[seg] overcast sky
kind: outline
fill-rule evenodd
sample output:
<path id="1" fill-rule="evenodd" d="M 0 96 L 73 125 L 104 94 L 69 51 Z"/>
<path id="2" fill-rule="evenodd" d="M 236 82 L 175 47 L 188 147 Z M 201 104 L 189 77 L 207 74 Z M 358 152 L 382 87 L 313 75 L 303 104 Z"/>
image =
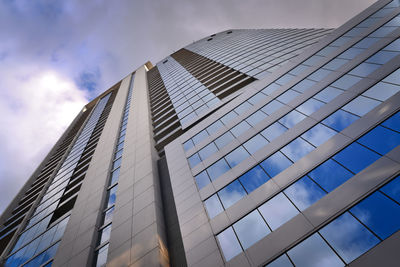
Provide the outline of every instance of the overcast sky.
<path id="1" fill-rule="evenodd" d="M 237 28 L 336 28 L 374 2 L 374 0 L 212 0 L 154 0 L 150 1 L 68 0 L 63 1 L 45 0 L 2 0 L 0 4 L 0 213 L 4 210 L 15 195 L 82 107 L 91 99 L 149 60 L 154 63 L 191 42 L 220 31 Z"/>

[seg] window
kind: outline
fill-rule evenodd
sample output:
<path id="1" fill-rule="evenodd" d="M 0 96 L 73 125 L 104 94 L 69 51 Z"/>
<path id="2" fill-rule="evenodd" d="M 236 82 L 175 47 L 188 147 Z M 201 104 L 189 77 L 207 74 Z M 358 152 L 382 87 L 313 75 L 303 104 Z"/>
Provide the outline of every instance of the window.
<path id="1" fill-rule="evenodd" d="M 291 165 L 292 165 L 292 162 L 288 159 L 280 152 L 278 151 L 266 159 L 260 164 L 270 177 L 273 177 L 281 172 Z"/>
<path id="2" fill-rule="evenodd" d="M 284 192 L 288 197 L 296 206 L 300 211 L 304 210 L 327 194 L 314 182 L 309 178 L 305 176 L 287 188 Z"/>
<path id="3" fill-rule="evenodd" d="M 265 222 L 257 210 L 255 210 L 249 214 L 244 217 L 233 225 L 233 227 L 244 249 L 248 248 L 256 242 L 263 238 L 265 236 L 270 233 L 270 231 L 267 226 Z"/>
<path id="4" fill-rule="evenodd" d="M 226 261 L 228 261 L 243 251 L 240 245 L 232 228 L 233 227 L 230 227 L 225 230 L 219 234 L 217 236 L 218 241 L 221 248 L 225 257 Z"/>
<path id="5" fill-rule="evenodd" d="M 250 156 L 248 152 L 242 147 L 240 146 L 225 156 L 226 161 L 227 161 L 231 168 L 233 168 L 234 167 L 240 163 L 245 159 Z"/>
<path id="6" fill-rule="evenodd" d="M 242 186 L 238 180 L 236 180 L 230 184 L 219 191 L 218 194 L 225 209 L 226 209 L 234 204 L 246 195 L 246 193 Z"/>
<path id="7" fill-rule="evenodd" d="M 333 157 L 337 161 L 355 173 L 359 172 L 368 166 L 379 158 L 381 157 L 376 153 L 362 146 L 357 143 L 352 143 Z"/>
<path id="8" fill-rule="evenodd" d="M 270 179 L 263 169 L 258 165 L 257 165 L 241 176 L 239 178 L 240 182 L 241 182 L 248 193 L 252 192 L 254 190 L 266 182 Z"/>

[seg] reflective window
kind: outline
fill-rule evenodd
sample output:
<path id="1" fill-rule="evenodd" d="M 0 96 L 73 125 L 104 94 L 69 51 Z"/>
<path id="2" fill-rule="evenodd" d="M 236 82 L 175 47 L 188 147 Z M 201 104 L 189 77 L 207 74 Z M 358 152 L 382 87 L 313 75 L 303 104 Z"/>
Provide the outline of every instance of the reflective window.
<path id="1" fill-rule="evenodd" d="M 270 231 L 267 226 L 265 222 L 257 210 L 255 210 L 244 217 L 233 225 L 233 226 L 241 244 L 245 250 L 246 249 L 253 245 L 253 244 L 261 239 L 271 232 Z"/>
<path id="2" fill-rule="evenodd" d="M 280 88 L 280 85 L 275 83 L 273 83 L 271 84 L 262 90 L 262 92 L 268 95 L 269 95 L 273 92 Z"/>
<path id="3" fill-rule="evenodd" d="M 350 210 L 352 214 L 356 217 L 365 225 L 380 237 L 380 238 L 385 239 L 395 232 L 399 230 L 400 226 L 400 206 L 379 192 L 375 192 L 375 193 L 371 195 L 358 204 Z"/>
<path id="4" fill-rule="evenodd" d="M 197 175 L 195 176 L 195 180 L 198 187 L 200 189 L 204 187 L 211 182 L 210 181 L 210 180 L 205 170 L 203 171 Z"/>
<path id="5" fill-rule="evenodd" d="M 226 133 L 222 135 L 219 137 L 214 141 L 218 148 L 220 149 L 222 148 L 229 143 L 234 140 L 234 136 L 229 132 L 226 132 Z"/>
<path id="6" fill-rule="evenodd" d="M 397 113 L 393 115 L 382 123 L 382 125 L 389 128 L 394 130 L 398 132 L 400 132 L 400 112 L 397 112 Z"/>
<path id="7" fill-rule="evenodd" d="M 98 250 L 96 254 L 96 267 L 102 267 L 106 265 L 107 259 L 107 258 L 109 243 Z"/>
<path id="8" fill-rule="evenodd" d="M 296 182 L 285 190 L 284 191 L 288 197 L 296 206 L 296 207 L 302 211 L 310 206 L 327 194 L 319 187 L 319 186 L 306 176 Z"/>
<path id="9" fill-rule="evenodd" d="M 194 154 L 188 158 L 188 161 L 191 168 L 195 167 L 195 166 L 201 162 L 201 160 L 198 154 L 196 153 Z"/>
<path id="10" fill-rule="evenodd" d="M 112 169 L 114 169 L 118 168 L 121 164 L 122 158 L 121 158 L 117 159 L 117 160 L 113 162 L 113 166 Z"/>
<path id="11" fill-rule="evenodd" d="M 395 57 L 399 54 L 398 52 L 382 51 L 380 51 L 378 52 L 366 60 L 366 62 L 380 64 L 384 64 L 386 63 Z"/>
<path id="12" fill-rule="evenodd" d="M 381 191 L 390 197 L 398 202 L 400 202 L 400 178 L 398 177 L 396 178 L 381 188 Z"/>
<path id="13" fill-rule="evenodd" d="M 270 177 L 273 177 L 284 170 L 291 165 L 293 163 L 280 152 L 278 151 L 266 159 L 261 163 L 260 164 Z"/>
<path id="14" fill-rule="evenodd" d="M 279 122 L 288 128 L 290 128 L 305 118 L 306 116 L 295 110 L 293 110 L 280 119 Z"/>
<path id="15" fill-rule="evenodd" d="M 393 95 L 400 91 L 400 86 L 380 82 L 363 93 L 364 96 L 367 96 L 381 101 L 385 101 Z"/>
<path id="16" fill-rule="evenodd" d="M 327 87 L 314 96 L 313 98 L 320 100 L 326 103 L 330 102 L 333 99 L 337 96 L 341 94 L 343 91 L 339 89 L 332 87 Z"/>
<path id="17" fill-rule="evenodd" d="M 231 129 L 231 131 L 235 137 L 237 137 L 244 133 L 246 131 L 252 127 L 245 121 L 243 121 Z"/>
<path id="18" fill-rule="evenodd" d="M 287 131 L 287 128 L 285 127 L 281 124 L 277 122 L 274 123 L 262 131 L 261 134 L 270 141 L 278 137 L 282 134 Z"/>
<path id="19" fill-rule="evenodd" d="M 102 225 L 103 223 L 103 225 L 107 224 L 112 221 L 114 209 L 114 207 L 111 207 L 111 208 L 104 212 L 103 219 Z"/>
<path id="20" fill-rule="evenodd" d="M 301 112 L 307 115 L 309 115 L 321 108 L 325 103 L 322 102 L 313 98 L 311 98 L 302 104 L 298 107 L 296 109 Z"/>
<path id="21" fill-rule="evenodd" d="M 278 97 L 277 100 L 278 100 L 282 102 L 287 104 L 288 103 L 296 97 L 300 95 L 301 94 L 297 92 L 292 90 L 289 90 L 287 91 Z"/>
<path id="22" fill-rule="evenodd" d="M 373 235 L 373 234 L 351 215 L 347 212 L 342 215 L 326 226 L 320 230 L 321 235 L 327 240 L 330 244 L 345 261 L 347 263 L 349 263 L 359 256 L 370 249 L 378 243 L 379 243 L 379 239 Z"/>
<path id="23" fill-rule="evenodd" d="M 265 267 L 292 267 L 293 265 L 290 261 L 286 254 L 283 254 L 283 255 L 276 259 L 272 262 L 266 265 Z"/>
<path id="24" fill-rule="evenodd" d="M 245 159 L 250 156 L 248 152 L 242 147 L 240 146 L 225 156 L 226 161 L 227 161 L 231 168 L 233 168 L 234 167 Z"/>
<path id="25" fill-rule="evenodd" d="M 240 181 L 248 193 L 252 192 L 254 190 L 266 182 L 270 179 L 266 173 L 264 171 L 259 165 L 257 165 L 241 176 L 239 178 Z"/>
<path id="26" fill-rule="evenodd" d="M 332 86 L 340 88 L 346 90 L 353 86 L 354 85 L 362 79 L 362 78 L 350 75 L 345 75 L 343 76 L 332 84 Z"/>
<path id="27" fill-rule="evenodd" d="M 281 152 L 285 154 L 288 158 L 295 162 L 316 148 L 309 143 L 300 138 L 297 138 L 291 142 L 287 145 L 281 149 Z"/>
<path id="28" fill-rule="evenodd" d="M 207 171 L 211 180 L 212 181 L 219 177 L 221 175 L 229 170 L 230 168 L 226 162 L 225 159 L 221 159 L 215 163 L 209 167 L 208 166 Z"/>
<path id="29" fill-rule="evenodd" d="M 303 80 L 292 87 L 292 90 L 294 90 L 298 92 L 303 93 L 308 89 L 312 87 L 316 82 L 306 79 Z M 323 77 L 323 75 L 325 74 L 318 71 L 316 72 L 315 72 L 310 76 L 312 76 L 316 79 Z"/>
<path id="30" fill-rule="evenodd" d="M 330 159 L 325 162 L 316 168 L 312 171 L 307 174 L 315 181 L 324 189 L 329 192 L 333 190 L 353 176 L 353 174 L 335 161 Z"/>
<path id="31" fill-rule="evenodd" d="M 295 266 L 299 267 L 303 267 L 338 266 L 344 266 L 343 262 L 340 259 L 321 237 L 316 233 L 311 236 L 287 252 Z"/>
<path id="32" fill-rule="evenodd" d="M 233 227 L 230 227 L 225 230 L 219 234 L 217 236 L 218 241 L 221 248 L 225 257 L 226 261 L 228 261 L 243 251 L 240 245 L 232 228 Z"/>
<path id="33" fill-rule="evenodd" d="M 226 209 L 231 206 L 243 197 L 246 193 L 242 186 L 238 180 L 236 180 L 230 184 L 219 191 L 218 194 L 223 205 L 225 209 Z"/>
<path id="34" fill-rule="evenodd" d="M 272 101 L 263 107 L 261 110 L 267 114 L 270 115 L 277 110 L 283 106 L 284 106 L 283 104 L 275 100 Z"/>
<path id="35" fill-rule="evenodd" d="M 98 244 L 102 244 L 108 241 L 110 237 L 111 231 L 111 227 L 112 225 L 110 224 L 104 228 L 99 232 L 101 232 L 100 235 L 100 243 Z"/>
<path id="36" fill-rule="evenodd" d="M 317 147 L 322 144 L 336 134 L 337 132 L 321 124 L 317 124 L 317 125 L 313 127 L 303 134 L 301 137 Z"/>
<path id="37" fill-rule="evenodd" d="M 400 134 L 388 129 L 381 126 L 377 126 L 362 137 L 357 141 L 360 143 L 374 150 L 383 155 L 387 153 L 400 144 Z"/>
<path id="38" fill-rule="evenodd" d="M 111 172 L 111 178 L 110 185 L 112 185 L 116 183 L 118 181 L 120 172 L 120 168 L 119 168 L 115 169 L 115 170 Z"/>
<path id="39" fill-rule="evenodd" d="M 352 143 L 333 157 L 333 158 L 346 167 L 355 173 L 359 172 L 371 164 L 375 161 L 381 157 L 378 154 L 362 146 L 357 143 Z"/>
<path id="40" fill-rule="evenodd" d="M 375 107 L 379 105 L 380 103 L 379 101 L 368 98 L 363 96 L 359 96 L 344 106 L 342 109 L 346 111 L 350 112 L 359 116 L 363 116 Z"/>
<path id="41" fill-rule="evenodd" d="M 334 113 L 321 122 L 339 132 L 341 131 L 358 119 L 359 117 L 342 110 L 339 110 Z"/>
<path id="42" fill-rule="evenodd" d="M 262 135 L 258 134 L 257 135 L 253 137 L 243 144 L 243 145 L 250 154 L 254 154 L 257 151 L 262 148 L 269 143 Z"/>
<path id="43" fill-rule="evenodd" d="M 207 128 L 208 133 L 211 135 L 218 131 L 222 126 L 223 128 L 223 126 L 222 122 L 218 120 L 218 121 L 215 122 L 209 126 Z"/>
<path id="44" fill-rule="evenodd" d="M 214 143 L 210 143 L 210 144 L 206 146 L 198 152 L 198 153 L 203 161 L 204 160 L 210 156 L 218 151 L 218 149 Z"/>
<path id="45" fill-rule="evenodd" d="M 251 104 L 247 102 L 244 102 L 238 106 L 233 110 L 240 115 L 246 111 L 252 106 Z"/>
<path id="46" fill-rule="evenodd" d="M 194 147 L 194 144 L 192 140 L 190 139 L 184 143 L 183 146 L 185 151 L 187 151 L 193 147 Z"/>
<path id="47" fill-rule="evenodd" d="M 204 130 L 200 132 L 199 133 L 192 137 L 193 143 L 197 145 L 198 144 L 203 140 L 208 137 L 208 133 Z"/>
<path id="48" fill-rule="evenodd" d="M 381 67 L 381 65 L 375 64 L 366 63 L 362 63 L 359 65 L 350 72 L 348 73 L 350 74 L 359 76 L 364 77 L 368 76 L 370 74 L 376 70 Z"/>
<path id="49" fill-rule="evenodd" d="M 299 212 L 287 198 L 283 193 L 280 193 L 259 207 L 259 210 L 266 221 L 273 231 L 280 226 L 299 213 Z"/>
<path id="50" fill-rule="evenodd" d="M 344 59 L 335 58 L 323 66 L 323 68 L 331 70 L 336 70 L 338 69 L 349 61 L 350 60 Z"/>
<path id="51" fill-rule="evenodd" d="M 330 74 L 333 71 L 322 69 L 320 69 L 316 71 L 309 76 L 307 77 L 310 79 L 316 81 L 320 81 Z M 309 87 L 311 87 L 310 85 Z"/>
<path id="52" fill-rule="evenodd" d="M 112 206 L 115 203 L 116 197 L 117 186 L 115 186 L 111 188 L 108 192 L 108 199 L 107 208 Z"/>
<path id="53" fill-rule="evenodd" d="M 267 117 L 267 115 L 260 110 L 256 112 L 247 118 L 246 120 L 250 125 L 254 126 L 261 121 Z"/>
<path id="54" fill-rule="evenodd" d="M 232 111 L 230 112 L 225 115 L 220 119 L 223 123 L 223 124 L 227 125 L 231 120 L 238 116 L 234 111 Z"/>
<path id="55" fill-rule="evenodd" d="M 210 218 L 213 218 L 224 210 L 217 195 L 216 194 L 204 201 L 205 206 L 208 214 Z"/>

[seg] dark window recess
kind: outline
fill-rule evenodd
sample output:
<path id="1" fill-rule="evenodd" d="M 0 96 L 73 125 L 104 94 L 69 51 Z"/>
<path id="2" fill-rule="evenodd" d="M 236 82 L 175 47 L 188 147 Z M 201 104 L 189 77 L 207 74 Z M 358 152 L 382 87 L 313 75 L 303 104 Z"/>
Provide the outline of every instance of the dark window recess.
<path id="1" fill-rule="evenodd" d="M 209 41 L 213 40 L 213 38 L 209 38 L 209 39 L 206 40 Z"/>
<path id="2" fill-rule="evenodd" d="M 168 60 L 167 58 L 164 62 L 163 60 L 163 64 L 167 63 L 168 61 Z"/>
<path id="3" fill-rule="evenodd" d="M 216 34 L 213 34 L 209 37 L 213 37 L 217 35 Z"/>
<path id="4" fill-rule="evenodd" d="M 231 34 L 232 33 L 231 29 L 230 31 L 227 31 L 227 34 Z"/>
<path id="5" fill-rule="evenodd" d="M 71 211 L 74 206 L 77 196 L 75 196 L 65 203 L 56 209 L 50 221 L 49 225 L 54 222 L 56 221 L 64 215 Z"/>

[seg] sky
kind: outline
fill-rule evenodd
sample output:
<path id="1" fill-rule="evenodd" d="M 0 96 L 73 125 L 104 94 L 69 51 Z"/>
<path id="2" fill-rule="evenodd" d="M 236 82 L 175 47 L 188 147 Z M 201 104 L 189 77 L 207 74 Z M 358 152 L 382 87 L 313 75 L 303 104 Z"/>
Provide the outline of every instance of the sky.
<path id="1" fill-rule="evenodd" d="M 0 206 L 1 214 L 67 127 L 87 102 L 116 83 L 128 74 L 149 60 L 156 63 L 175 51 L 192 42 L 208 35 L 229 29 L 262 28 L 336 28 L 372 4 L 374 0 L 210 0 L 154 0 L 150 1 L 124 0 L 113 1 L 103 0 L 71 0 L 65 1 L 43 0 L 1 0 L 0 5 Z"/>

